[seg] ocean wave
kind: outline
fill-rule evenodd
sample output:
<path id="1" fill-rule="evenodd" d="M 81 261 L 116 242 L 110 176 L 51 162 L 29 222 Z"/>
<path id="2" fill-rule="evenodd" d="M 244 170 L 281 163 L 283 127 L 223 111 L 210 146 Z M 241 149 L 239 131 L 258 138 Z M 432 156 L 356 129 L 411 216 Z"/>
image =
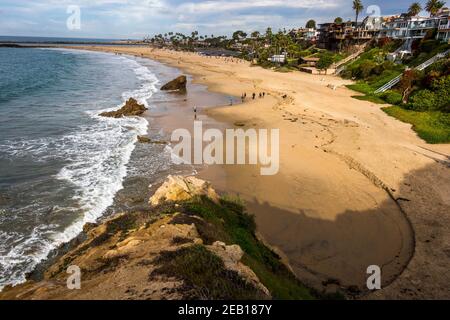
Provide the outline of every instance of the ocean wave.
<path id="1" fill-rule="evenodd" d="M 146 67 L 140 64 L 135 60 L 130 59 L 125 57 L 120 57 L 129 63 L 133 65 L 135 74 L 140 81 L 142 81 L 140 88 L 132 91 L 127 91 L 122 94 L 122 99 L 127 100 L 132 97 L 136 99 L 140 103 L 144 105 L 148 108 L 150 108 L 147 99 L 153 95 L 153 93 L 157 91 L 157 87 L 156 86 L 159 82 L 155 74 L 154 74 Z"/>
<path id="2" fill-rule="evenodd" d="M 127 174 L 127 166 L 137 141 L 137 136 L 147 134 L 148 124 L 147 119 L 140 117 L 127 117 L 116 119 L 97 116 L 102 112 L 121 107 L 124 103 L 114 108 L 102 110 L 92 110 L 87 112 L 94 125 L 82 126 L 74 133 L 60 137 L 46 138 L 31 140 L 7 141 L 0 145 L 3 154 L 9 157 L 31 157 L 37 161 L 46 161 L 50 159 L 60 159 L 68 162 L 57 174 L 55 178 L 68 183 L 72 185 L 74 190 L 73 200 L 77 202 L 77 207 L 70 206 L 66 207 L 60 206 L 60 210 L 72 211 L 75 217 L 70 225 L 64 226 L 43 223 L 35 227 L 30 234 L 23 234 L 12 232 L 0 232 L 0 291 L 4 285 L 10 284 L 14 285 L 25 281 L 25 275 L 34 269 L 37 264 L 48 256 L 52 250 L 76 237 L 82 230 L 84 224 L 96 221 L 113 202 L 115 194 L 123 188 L 123 181 Z M 156 86 L 158 79 L 149 69 L 132 59 L 122 57 L 123 62 L 130 64 L 140 82 L 139 89 L 122 93 L 123 100 L 133 97 L 149 108 L 148 99 L 157 91 Z"/>

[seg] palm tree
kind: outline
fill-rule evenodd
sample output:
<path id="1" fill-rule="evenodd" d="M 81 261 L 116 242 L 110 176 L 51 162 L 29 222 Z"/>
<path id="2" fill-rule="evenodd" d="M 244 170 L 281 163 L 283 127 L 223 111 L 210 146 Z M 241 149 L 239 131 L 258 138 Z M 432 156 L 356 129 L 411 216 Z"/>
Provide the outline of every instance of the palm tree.
<path id="1" fill-rule="evenodd" d="M 415 2 L 411 4 L 408 10 L 408 15 L 412 17 L 418 15 L 422 9 L 421 4 L 419 2 Z"/>
<path id="2" fill-rule="evenodd" d="M 425 7 L 426 11 L 430 13 L 430 16 L 434 16 L 445 4 L 445 1 L 435 0 L 428 0 Z"/>
<path id="3" fill-rule="evenodd" d="M 353 0 L 353 9 L 355 12 L 356 16 L 355 23 L 355 27 L 357 27 L 359 13 L 364 9 L 364 7 L 361 1 L 362 0 Z"/>
<path id="4" fill-rule="evenodd" d="M 353 6 L 352 6 L 354 11 L 355 11 L 356 16 L 355 23 L 355 29 L 358 30 L 358 39 L 359 37 L 358 22 L 358 18 L 359 14 L 364 8 L 363 4 L 362 4 L 361 0 L 353 0 Z"/>

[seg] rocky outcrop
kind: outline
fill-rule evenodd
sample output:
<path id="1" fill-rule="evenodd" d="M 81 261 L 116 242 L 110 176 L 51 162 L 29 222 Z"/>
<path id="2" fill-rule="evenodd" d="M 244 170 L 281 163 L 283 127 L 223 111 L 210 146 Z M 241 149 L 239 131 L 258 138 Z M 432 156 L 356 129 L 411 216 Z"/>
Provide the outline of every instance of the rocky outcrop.
<path id="1" fill-rule="evenodd" d="M 162 185 L 149 200 L 150 205 L 156 206 L 166 201 L 175 202 L 189 200 L 196 196 L 206 196 L 214 201 L 218 202 L 218 196 L 211 186 L 209 182 L 199 179 L 193 176 L 187 177 L 169 175 L 166 180 Z"/>
<path id="2" fill-rule="evenodd" d="M 0 299 L 177 299 L 270 299 L 271 295 L 252 270 L 241 261 L 244 253 L 239 245 L 227 245 L 223 242 L 216 241 L 208 245 L 209 238 L 205 234 L 215 234 L 213 226 L 200 217 L 177 212 L 177 208 L 183 210 L 181 205 L 171 203 L 177 200 L 185 200 L 193 196 L 205 195 L 216 201 L 219 197 L 208 183 L 194 177 L 169 176 L 162 186 L 152 198 L 151 203 L 160 205 L 147 211 L 124 213 L 107 220 L 101 224 L 87 224 L 84 229 L 84 240 L 62 256 L 44 272 L 41 280 L 37 281 L 30 280 L 15 287 L 7 287 L 0 294 Z M 81 271 L 81 289 L 69 289 L 67 283 L 69 266 L 77 266 Z"/>
<path id="3" fill-rule="evenodd" d="M 157 140 L 153 140 L 150 138 L 146 136 L 138 136 L 138 142 L 142 143 L 146 143 L 159 144 L 164 145 L 169 144 L 165 141 Z"/>
<path id="4" fill-rule="evenodd" d="M 134 98 L 130 98 L 125 104 L 125 105 L 118 110 L 100 113 L 100 116 L 106 117 L 119 118 L 126 116 L 139 116 L 143 114 L 147 109 L 144 105 L 139 104 Z"/>
<path id="5" fill-rule="evenodd" d="M 150 143 L 151 141 L 152 140 L 148 137 L 144 136 L 137 136 L 138 142 L 143 143 Z"/>
<path id="6" fill-rule="evenodd" d="M 168 91 L 178 91 L 185 92 L 186 90 L 187 80 L 186 76 L 182 75 L 171 81 L 167 83 L 161 87 L 161 90 Z"/>
<path id="7" fill-rule="evenodd" d="M 10 201 L 10 197 L 9 197 L 5 195 L 0 194 L 0 205 L 4 205 L 8 203 Z"/>

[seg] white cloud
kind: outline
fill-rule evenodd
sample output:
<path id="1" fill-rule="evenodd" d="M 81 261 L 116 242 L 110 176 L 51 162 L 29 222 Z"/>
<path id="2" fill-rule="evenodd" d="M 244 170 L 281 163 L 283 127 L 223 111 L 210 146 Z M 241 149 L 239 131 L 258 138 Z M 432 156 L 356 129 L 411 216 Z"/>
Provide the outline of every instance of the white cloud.
<path id="1" fill-rule="evenodd" d="M 293 8 L 291 9 L 319 8 L 324 9 L 337 7 L 341 1 L 339 0 L 264 0 L 242 1 L 225 1 L 215 0 L 213 1 L 207 1 L 195 3 L 187 3 L 180 5 L 178 9 L 184 12 L 197 13 L 195 14 L 204 13 L 208 13 L 222 11 L 227 11 L 248 9 L 257 8 Z"/>
<path id="2" fill-rule="evenodd" d="M 203 34 L 229 34 L 237 28 L 247 31 L 256 30 L 263 31 L 268 25 L 275 29 L 297 27 L 304 24 L 307 18 L 314 18 L 319 21 L 327 20 L 332 16 L 351 11 L 351 0 L 212 0 L 200 1 L 188 0 L 184 1 L 176 0 L 43 0 L 39 1 L 25 0 L 2 0 L 2 6 L 4 23 L 9 22 L 8 34 L 14 34 L 13 25 L 22 33 L 26 33 L 26 25 L 19 28 L 13 21 L 32 21 L 40 26 L 35 30 L 30 30 L 29 34 L 35 34 L 41 30 L 46 30 L 44 36 L 77 36 L 65 30 L 64 25 L 67 16 L 66 9 L 68 5 L 77 5 L 81 6 L 82 22 L 82 36 L 101 37 L 118 37 L 139 36 L 145 34 L 164 33 L 168 31 L 175 31 L 188 32 L 196 30 Z"/>

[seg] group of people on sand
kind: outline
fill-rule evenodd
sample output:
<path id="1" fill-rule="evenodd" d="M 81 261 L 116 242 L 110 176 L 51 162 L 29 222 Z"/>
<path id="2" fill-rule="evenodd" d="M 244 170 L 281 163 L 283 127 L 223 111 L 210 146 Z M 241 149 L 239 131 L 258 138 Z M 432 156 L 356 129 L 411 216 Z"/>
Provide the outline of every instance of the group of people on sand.
<path id="1" fill-rule="evenodd" d="M 247 97 L 247 93 L 245 91 L 241 96 L 241 101 L 244 102 Z M 261 92 L 258 94 L 259 98 L 265 98 L 266 93 L 265 92 Z M 254 91 L 251 96 L 252 98 L 252 100 L 255 100 L 256 99 L 256 95 L 257 95 Z"/>

